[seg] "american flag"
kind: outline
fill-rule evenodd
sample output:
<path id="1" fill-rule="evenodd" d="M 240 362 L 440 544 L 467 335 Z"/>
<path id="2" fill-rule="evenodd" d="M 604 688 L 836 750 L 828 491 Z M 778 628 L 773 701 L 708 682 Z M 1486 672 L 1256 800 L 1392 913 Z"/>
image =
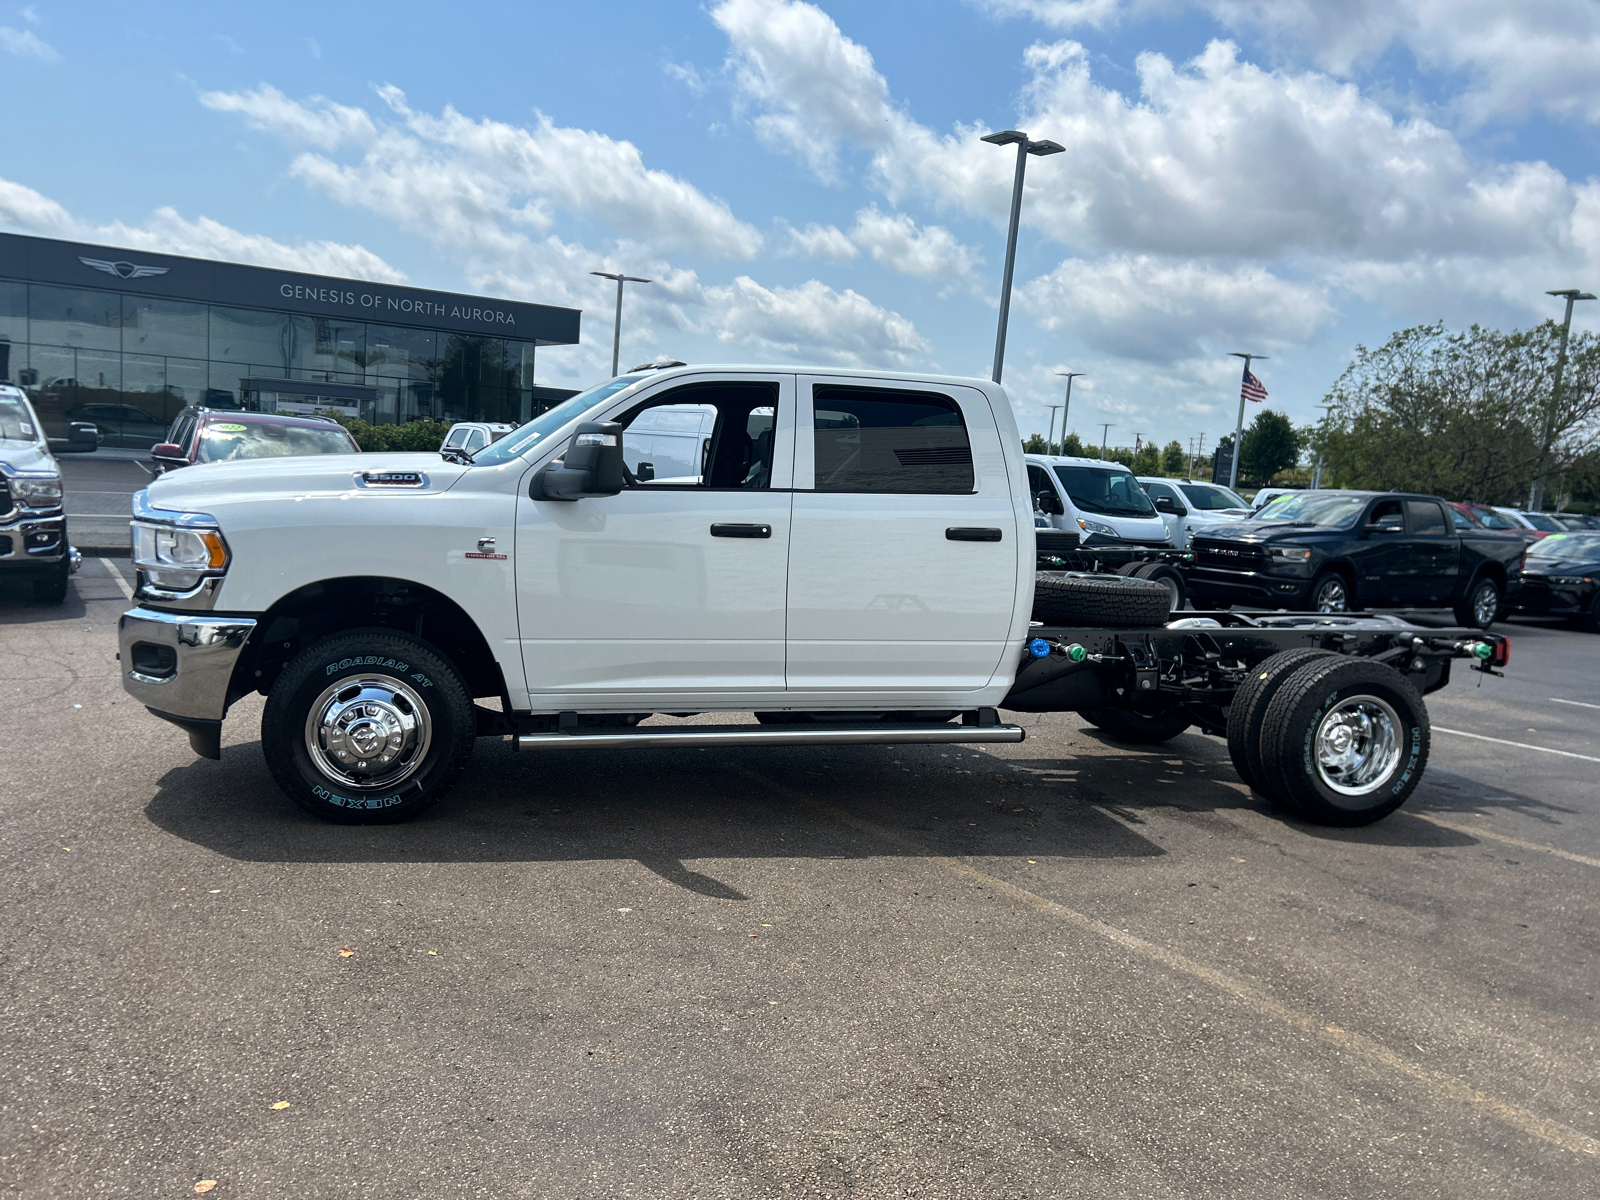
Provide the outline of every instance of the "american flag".
<path id="1" fill-rule="evenodd" d="M 1261 402 L 1265 400 L 1268 394 L 1264 386 L 1247 368 L 1244 373 L 1241 388 L 1241 399 L 1257 402 Z"/>

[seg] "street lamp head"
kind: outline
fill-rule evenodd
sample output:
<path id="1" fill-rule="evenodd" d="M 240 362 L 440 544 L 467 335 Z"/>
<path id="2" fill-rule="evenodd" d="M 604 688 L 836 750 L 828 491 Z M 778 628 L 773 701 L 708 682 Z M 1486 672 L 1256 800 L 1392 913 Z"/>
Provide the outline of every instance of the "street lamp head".
<path id="1" fill-rule="evenodd" d="M 1027 148 L 1027 153 L 1037 156 L 1044 156 L 1064 152 L 1065 148 L 1056 142 L 1047 140 L 1029 141 Z"/>
<path id="2" fill-rule="evenodd" d="M 982 136 L 980 140 L 987 143 L 998 145 L 1006 145 L 1029 141 L 1028 136 L 1024 133 L 1014 130 L 1006 130 Z"/>
<path id="3" fill-rule="evenodd" d="M 630 282 L 649 283 L 653 281 L 646 278 L 629 276 L 619 273 L 599 271 L 591 271 L 589 274 L 621 282 Z"/>
<path id="4" fill-rule="evenodd" d="M 1576 301 L 1597 299 L 1595 295 L 1575 289 L 1546 291 L 1546 294 L 1570 299 Z"/>
<path id="5" fill-rule="evenodd" d="M 1240 352 L 1229 352 L 1230 356 L 1266 361 L 1269 361 L 1269 356 Z"/>
<path id="6" fill-rule="evenodd" d="M 1069 378 L 1084 376 L 1087 373 L 1079 372 L 1055 372 L 1057 376 Z"/>

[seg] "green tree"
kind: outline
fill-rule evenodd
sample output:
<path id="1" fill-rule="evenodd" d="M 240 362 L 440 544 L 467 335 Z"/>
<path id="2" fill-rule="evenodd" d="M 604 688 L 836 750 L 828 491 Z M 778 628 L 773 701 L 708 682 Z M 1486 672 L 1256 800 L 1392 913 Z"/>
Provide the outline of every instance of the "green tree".
<path id="1" fill-rule="evenodd" d="M 1041 454 L 1048 454 L 1048 446 L 1043 435 L 1032 433 L 1023 443 L 1023 448 L 1026 453 Z"/>
<path id="2" fill-rule="evenodd" d="M 1136 475 L 1145 476 L 1153 476 L 1161 474 L 1161 451 L 1152 443 L 1143 446 L 1137 454 L 1133 456 L 1132 469 Z"/>
<path id="3" fill-rule="evenodd" d="M 1078 434 L 1075 431 L 1067 434 L 1061 445 L 1060 451 L 1063 456 L 1076 457 L 1085 457 L 1085 448 Z"/>
<path id="4" fill-rule="evenodd" d="M 1263 409 L 1243 435 L 1239 475 L 1242 481 L 1246 476 L 1259 486 L 1270 486 L 1273 476 L 1298 462 L 1302 446 L 1302 438 L 1287 417 L 1271 409 Z"/>
<path id="5" fill-rule="evenodd" d="M 1170 477 L 1187 477 L 1187 455 L 1184 447 L 1177 439 L 1168 442 L 1161 452 L 1160 474 Z"/>

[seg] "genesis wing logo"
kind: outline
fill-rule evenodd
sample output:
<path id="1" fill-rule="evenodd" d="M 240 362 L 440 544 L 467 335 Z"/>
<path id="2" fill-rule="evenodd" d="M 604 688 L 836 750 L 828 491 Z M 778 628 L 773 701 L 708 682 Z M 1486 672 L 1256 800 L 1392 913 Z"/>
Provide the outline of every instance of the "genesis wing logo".
<path id="1" fill-rule="evenodd" d="M 105 260 L 81 256 L 78 261 L 92 268 L 125 279 L 135 279 L 158 276 L 168 273 L 168 268 L 134 264 L 124 261 Z"/>

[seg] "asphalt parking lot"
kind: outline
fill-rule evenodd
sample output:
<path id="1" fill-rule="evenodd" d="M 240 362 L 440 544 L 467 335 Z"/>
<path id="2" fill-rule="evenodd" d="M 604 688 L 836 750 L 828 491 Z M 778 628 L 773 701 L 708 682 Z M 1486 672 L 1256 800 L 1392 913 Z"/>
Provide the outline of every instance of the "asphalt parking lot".
<path id="1" fill-rule="evenodd" d="M 145 715 L 119 688 L 113 629 L 127 599 L 127 561 L 88 559 L 60 609 L 0 592 L 5 762 L 0 1183 L 13 1196 L 185 1196 L 210 1179 L 217 1197 L 1357 1197 L 1591 1196 L 1600 1173 L 1600 893 L 1600 637 L 1548 624 L 1515 623 L 1508 678 L 1482 680 L 1466 672 L 1429 702 L 1436 733 L 1429 775 L 1402 813 L 1366 830 L 1332 831 L 1281 820 L 1237 781 L 1221 741 L 1190 733 L 1152 751 L 1117 748 L 1073 715 L 1019 718 L 1032 732 L 1019 747 L 518 754 L 487 741 L 453 796 L 414 824 L 363 829 L 316 824 L 278 794 L 260 757 L 257 697 L 235 706 L 220 763 L 195 758 L 181 733 Z"/>

